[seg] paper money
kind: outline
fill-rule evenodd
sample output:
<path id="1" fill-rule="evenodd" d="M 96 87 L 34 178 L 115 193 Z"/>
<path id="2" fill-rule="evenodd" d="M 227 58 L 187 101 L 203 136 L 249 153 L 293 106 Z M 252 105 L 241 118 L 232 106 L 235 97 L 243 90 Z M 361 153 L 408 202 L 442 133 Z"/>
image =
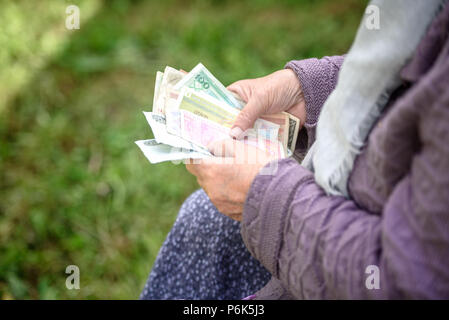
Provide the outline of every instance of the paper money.
<path id="1" fill-rule="evenodd" d="M 214 122 L 202 117 L 187 111 L 182 110 L 180 111 L 181 119 L 181 133 L 183 138 L 199 146 L 207 147 L 211 142 L 219 141 L 230 138 L 229 133 L 229 128 L 220 125 Z"/>
<path id="2" fill-rule="evenodd" d="M 229 139 L 229 133 L 230 129 L 188 111 L 181 110 L 180 112 L 182 137 L 187 140 L 197 145 L 206 147 L 212 142 Z M 285 157 L 285 151 L 281 142 L 277 140 L 278 135 L 277 130 L 272 130 L 272 125 L 268 125 L 265 121 L 259 119 L 261 125 L 259 129 L 254 128 L 250 130 L 248 135 L 243 139 L 243 143 L 256 147 L 268 153 L 274 158 L 279 159 Z"/>
<path id="3" fill-rule="evenodd" d="M 277 140 L 275 136 L 273 136 L 270 138 L 264 138 L 260 136 L 254 136 L 248 135 L 243 140 L 244 143 L 255 147 L 263 151 L 268 153 L 272 159 L 281 159 L 285 157 L 285 151 L 282 144 Z"/>
<path id="4" fill-rule="evenodd" d="M 173 88 L 178 82 L 182 80 L 185 75 L 185 73 L 168 66 L 167 66 L 164 71 L 162 79 L 159 87 L 159 91 L 157 94 L 157 99 L 153 106 L 153 113 L 164 115 L 167 104 L 168 96 Z"/>
<path id="5" fill-rule="evenodd" d="M 166 128 L 168 133 L 181 137 L 181 117 L 179 109 L 174 111 L 166 111 Z"/>
<path id="6" fill-rule="evenodd" d="M 177 110 L 178 106 L 178 102 L 179 92 L 169 87 L 170 88 L 166 88 L 166 94 L 165 105 L 164 110 L 166 114 L 168 111 Z"/>
<path id="7" fill-rule="evenodd" d="M 156 76 L 154 92 L 153 99 L 153 106 L 155 106 L 159 95 L 160 90 L 160 86 L 163 78 L 163 72 L 157 71 Z"/>
<path id="8" fill-rule="evenodd" d="M 282 144 L 285 151 L 287 150 L 288 139 L 289 127 L 289 119 L 287 114 L 285 113 L 276 113 L 278 114 L 266 115 L 265 115 L 260 118 L 269 122 L 269 123 L 273 123 L 278 125 L 279 127 L 278 135 L 278 139 Z"/>
<path id="9" fill-rule="evenodd" d="M 221 82 L 217 80 L 203 64 L 199 63 L 196 67 L 189 72 L 184 78 L 175 85 L 174 90 L 180 91 L 183 87 L 187 87 L 204 93 L 218 100 L 222 101 L 226 103 L 230 106 L 240 110 L 245 105 L 240 101 L 228 90 L 224 86 Z"/>
<path id="10" fill-rule="evenodd" d="M 135 141 L 136 145 L 141 149 L 147 159 L 153 164 L 168 161 L 178 161 L 186 159 L 200 159 L 205 158 L 210 156 L 191 150 L 176 148 L 172 146 L 159 143 L 154 139 L 149 139 L 147 140 L 141 140 Z"/>
<path id="11" fill-rule="evenodd" d="M 296 117 L 286 112 L 275 114 L 262 116 L 261 118 L 266 120 L 272 123 L 276 123 L 280 125 L 279 134 L 279 139 L 283 144 L 285 151 L 289 150 L 293 153 L 295 148 L 300 124 L 300 120 Z"/>
<path id="12" fill-rule="evenodd" d="M 181 110 L 185 110 L 223 126 L 231 128 L 239 112 L 239 111 L 220 101 L 201 92 L 197 92 L 192 89 L 184 87 L 179 95 L 177 109 Z"/>
<path id="13" fill-rule="evenodd" d="M 171 134 L 167 132 L 166 121 L 165 117 L 161 115 L 150 112 L 143 112 L 147 121 L 152 129 L 155 140 L 159 143 L 166 144 L 178 148 L 193 150 L 202 153 L 206 155 L 211 155 L 207 149 L 201 148 L 182 138 L 178 136 Z"/>
<path id="14" fill-rule="evenodd" d="M 299 130 L 300 123 L 300 119 L 288 113 L 287 112 L 288 116 L 289 123 L 288 132 L 288 137 L 287 148 L 293 153 L 295 149 Z"/>

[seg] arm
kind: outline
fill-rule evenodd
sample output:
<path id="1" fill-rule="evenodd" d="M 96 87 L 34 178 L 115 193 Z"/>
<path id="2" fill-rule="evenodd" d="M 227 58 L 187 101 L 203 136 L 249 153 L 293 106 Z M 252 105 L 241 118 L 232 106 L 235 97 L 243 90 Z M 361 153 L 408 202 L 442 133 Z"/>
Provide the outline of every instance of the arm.
<path id="1" fill-rule="evenodd" d="M 305 145 L 301 149 L 307 149 L 314 139 L 316 122 L 322 106 L 329 95 L 336 86 L 338 71 L 343 61 L 343 57 L 336 56 L 334 57 L 325 57 L 321 59 L 308 59 L 289 62 L 284 69 L 260 78 L 240 80 L 228 86 L 228 89 L 238 95 L 246 104 L 237 117 L 230 133 L 232 137 L 240 139 L 244 131 L 252 127 L 256 119 L 264 115 L 274 114 L 285 111 L 301 119 L 301 128 L 304 124 L 307 130 L 301 130 L 298 145 Z"/>
<path id="2" fill-rule="evenodd" d="M 294 71 L 299 79 L 304 97 L 306 112 L 306 121 L 304 125 L 305 130 L 300 130 L 297 145 L 297 152 L 301 153 L 305 153 L 311 145 L 315 139 L 315 132 L 316 126 L 321 109 L 330 93 L 335 89 L 338 78 L 338 74 L 345 56 L 327 56 L 320 59 L 313 58 L 301 60 L 296 60 L 288 62 L 285 67 Z"/>
<path id="3" fill-rule="evenodd" d="M 449 294 L 449 234 L 448 230 L 449 186 L 449 152 L 444 137 L 448 135 L 449 101 L 447 70 L 441 67 L 439 71 L 442 77 L 420 95 L 416 95 L 407 102 L 413 101 L 417 107 L 408 113 L 403 113 L 395 121 L 411 121 L 408 129 L 417 131 L 422 145 L 420 151 L 413 156 L 410 169 L 395 186 L 383 208 L 381 216 L 374 215 L 362 209 L 351 200 L 336 196 L 328 196 L 314 181 L 313 174 L 290 159 L 280 161 L 277 174 L 273 176 L 258 175 L 253 182 L 245 204 L 242 225 L 242 236 L 249 250 L 281 283 L 296 298 L 447 298 Z M 365 271 L 368 265 L 377 265 L 380 270 L 380 290 L 368 290 L 365 286 L 367 275 Z"/>

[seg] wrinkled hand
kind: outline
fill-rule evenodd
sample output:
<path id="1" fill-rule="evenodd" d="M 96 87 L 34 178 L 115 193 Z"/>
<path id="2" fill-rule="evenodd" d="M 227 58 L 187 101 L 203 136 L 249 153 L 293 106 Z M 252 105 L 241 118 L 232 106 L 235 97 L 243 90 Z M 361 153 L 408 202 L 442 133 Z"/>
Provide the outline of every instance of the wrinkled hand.
<path id="1" fill-rule="evenodd" d="M 216 156 L 216 158 L 208 158 L 200 160 L 190 160 L 190 163 L 186 165 L 187 170 L 197 177 L 197 181 L 204 190 L 218 210 L 222 213 L 237 221 L 241 221 L 244 203 L 252 182 L 262 167 L 272 160 L 269 154 L 257 148 L 244 144 L 243 142 L 231 139 L 211 143 L 209 147 L 210 152 Z"/>
<path id="2" fill-rule="evenodd" d="M 280 113 L 278 112 L 286 111 L 297 117 L 301 120 L 301 124 L 305 123 L 306 118 L 305 103 L 300 83 L 295 73 L 290 69 L 280 70 L 261 78 L 241 80 L 229 85 L 228 89 L 238 95 L 247 103 L 238 116 L 231 131 L 231 136 L 240 140 L 244 131 L 252 127 L 255 121 L 262 115 Z"/>

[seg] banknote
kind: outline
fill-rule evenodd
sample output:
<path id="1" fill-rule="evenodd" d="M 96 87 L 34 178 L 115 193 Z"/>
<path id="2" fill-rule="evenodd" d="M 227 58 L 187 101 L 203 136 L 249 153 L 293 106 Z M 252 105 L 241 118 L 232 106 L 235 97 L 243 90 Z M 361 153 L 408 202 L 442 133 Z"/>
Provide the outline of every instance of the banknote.
<path id="1" fill-rule="evenodd" d="M 249 130 L 247 136 L 250 141 L 256 139 L 260 145 L 264 141 L 269 141 L 266 144 L 266 151 L 271 152 L 270 150 L 272 142 L 282 145 L 282 141 L 279 141 L 279 134 L 280 126 L 274 123 L 267 121 L 263 119 L 257 119 L 253 128 Z M 276 156 L 276 158 L 282 158 L 285 156 L 285 152 L 282 156 Z M 282 146 L 282 150 L 286 150 L 283 148 Z M 276 151 L 277 153 L 277 148 Z"/>
<path id="2" fill-rule="evenodd" d="M 300 123 L 300 119 L 288 113 L 287 112 L 289 122 L 288 133 L 288 137 L 287 148 L 293 153 L 295 149 L 299 130 Z"/>
<path id="3" fill-rule="evenodd" d="M 162 79 L 159 87 L 159 91 L 157 94 L 157 98 L 156 103 L 153 104 L 153 113 L 164 115 L 165 114 L 165 110 L 167 103 L 168 95 L 170 91 L 178 82 L 182 80 L 185 75 L 185 73 L 168 66 L 164 70 Z"/>
<path id="4" fill-rule="evenodd" d="M 178 99 L 177 109 L 188 111 L 206 119 L 207 119 L 227 128 L 231 128 L 239 112 L 238 110 L 216 99 L 201 92 L 198 92 L 192 89 L 185 87 L 181 89 Z"/>
<path id="5" fill-rule="evenodd" d="M 177 110 L 178 106 L 178 103 L 179 91 L 177 91 L 172 88 L 168 87 L 165 91 L 166 98 L 165 99 L 165 103 L 164 110 L 166 114 L 168 111 Z"/>
<path id="6" fill-rule="evenodd" d="M 156 76 L 154 92 L 153 99 L 153 106 L 155 106 L 157 101 L 160 90 L 160 86 L 163 78 L 163 72 L 157 71 Z"/>
<path id="7" fill-rule="evenodd" d="M 289 149 L 291 153 L 294 151 L 299 130 L 300 123 L 300 119 L 286 112 L 275 114 L 262 116 L 261 118 L 268 121 L 272 123 L 276 123 L 280 125 L 279 134 L 279 139 L 277 139 L 283 143 L 284 150 L 290 154 Z"/>
<path id="8" fill-rule="evenodd" d="M 167 110 L 165 115 L 166 119 L 166 129 L 168 133 L 181 137 L 181 118 L 180 111 L 178 110 Z"/>
<path id="9" fill-rule="evenodd" d="M 282 159 L 286 157 L 286 153 L 281 142 L 278 141 L 274 135 L 268 138 L 260 135 L 255 136 L 249 135 L 243 138 L 244 143 L 255 147 L 263 151 L 268 153 L 272 159 Z"/>
<path id="10" fill-rule="evenodd" d="M 212 142 L 228 139 L 230 139 L 229 133 L 230 129 L 214 122 L 185 110 L 180 110 L 180 115 L 182 138 L 183 138 L 199 146 L 207 147 Z M 282 144 L 277 139 L 277 131 L 272 129 L 271 124 L 266 127 L 261 126 L 258 130 L 253 128 L 249 130 L 247 135 L 243 138 L 242 142 L 249 145 L 256 147 L 270 154 L 273 159 L 281 159 L 285 157 L 285 151 Z M 261 124 L 265 121 L 261 120 Z"/>
<path id="11" fill-rule="evenodd" d="M 280 125 L 270 121 L 260 118 L 255 121 L 253 128 L 260 135 L 261 135 L 267 139 L 274 135 L 277 139 L 279 136 Z"/>
<path id="12" fill-rule="evenodd" d="M 212 142 L 226 139 L 230 139 L 229 133 L 230 129 L 226 127 L 220 125 L 203 117 L 197 115 L 188 111 L 180 110 L 181 128 L 181 137 L 199 146 L 206 147 Z"/>
<path id="13" fill-rule="evenodd" d="M 135 141 L 136 145 L 141 149 L 147 159 L 153 164 L 168 161 L 178 161 L 186 159 L 201 159 L 206 158 L 211 156 L 191 150 L 178 148 L 168 145 L 159 143 L 154 139 L 150 139 L 146 140 L 141 140 Z"/>
<path id="14" fill-rule="evenodd" d="M 196 67 L 191 70 L 185 77 L 174 86 L 174 90 L 180 91 L 183 87 L 187 87 L 193 89 L 193 90 L 202 92 L 220 101 L 224 102 L 230 106 L 240 110 L 244 105 L 241 100 L 237 99 L 230 91 L 226 89 L 222 83 L 215 78 L 212 74 L 203 64 L 199 63 Z"/>
<path id="15" fill-rule="evenodd" d="M 158 143 L 166 144 L 178 148 L 193 150 L 207 155 L 211 155 L 208 150 L 195 145 L 179 136 L 174 135 L 167 132 L 166 119 L 164 116 L 150 112 L 143 112 L 145 117 L 153 132 L 155 139 Z"/>
<path id="16" fill-rule="evenodd" d="M 277 124 L 279 126 L 278 135 L 278 139 L 283 145 L 284 150 L 287 150 L 288 137 L 289 127 L 289 119 L 287 114 L 285 113 L 276 113 L 278 114 L 266 115 L 265 115 L 260 118 L 271 123 Z"/>

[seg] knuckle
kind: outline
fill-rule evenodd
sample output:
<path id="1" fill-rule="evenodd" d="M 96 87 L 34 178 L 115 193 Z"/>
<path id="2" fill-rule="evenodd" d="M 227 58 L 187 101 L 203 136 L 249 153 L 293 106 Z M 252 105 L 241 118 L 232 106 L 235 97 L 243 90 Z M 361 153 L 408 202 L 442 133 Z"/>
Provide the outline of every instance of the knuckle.
<path id="1" fill-rule="evenodd" d="M 247 123 L 251 121 L 252 121 L 252 114 L 248 109 L 246 110 L 242 110 L 239 115 L 238 120 L 239 118 L 239 121 Z"/>

